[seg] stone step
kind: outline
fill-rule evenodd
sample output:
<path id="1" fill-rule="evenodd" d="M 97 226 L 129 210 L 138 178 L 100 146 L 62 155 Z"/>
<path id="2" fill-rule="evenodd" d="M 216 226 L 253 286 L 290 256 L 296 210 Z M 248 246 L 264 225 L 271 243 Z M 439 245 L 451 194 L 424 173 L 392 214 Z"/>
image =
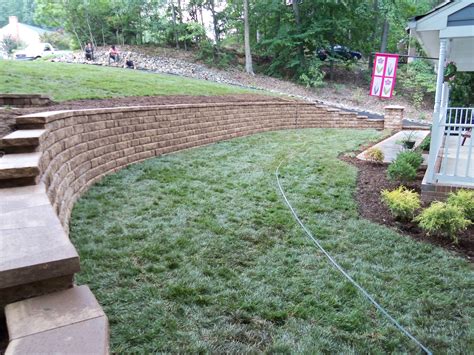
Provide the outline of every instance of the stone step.
<path id="1" fill-rule="evenodd" d="M 34 146 L 38 146 L 40 141 L 40 137 L 45 133 L 45 129 L 32 129 L 30 130 L 18 130 L 11 133 L 0 139 L 0 148 L 9 147 L 17 147 Z"/>
<path id="2" fill-rule="evenodd" d="M 16 129 L 18 130 L 22 130 L 39 129 L 44 129 L 45 125 L 44 123 L 18 123 L 18 121 L 15 125 Z"/>
<path id="3" fill-rule="evenodd" d="M 10 341 L 5 354 L 55 353 L 68 354 L 108 354 L 109 335 L 107 318 L 94 296 L 87 286 L 77 286 L 70 289 L 10 304 L 5 307 L 5 313 Z"/>
<path id="4" fill-rule="evenodd" d="M 39 174 L 39 161 L 41 156 L 41 152 L 31 152 L 29 153 L 5 154 L 0 159 L 0 187 L 20 186 L 25 184 L 25 181 L 30 181 L 31 183 L 35 183 L 35 179 Z"/>
<path id="5" fill-rule="evenodd" d="M 27 298 L 64 289 L 72 285 L 73 275 L 80 270 L 79 257 L 74 247 L 65 233 L 49 201 L 43 184 L 32 186 L 0 189 L 0 246 L 0 307 L 8 303 Z"/>

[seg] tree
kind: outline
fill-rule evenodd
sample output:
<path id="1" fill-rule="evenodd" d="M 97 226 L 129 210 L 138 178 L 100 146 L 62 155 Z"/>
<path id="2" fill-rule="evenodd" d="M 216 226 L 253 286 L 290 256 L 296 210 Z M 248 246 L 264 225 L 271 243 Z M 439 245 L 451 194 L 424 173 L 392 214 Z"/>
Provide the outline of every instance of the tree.
<path id="1" fill-rule="evenodd" d="M 35 25 L 34 17 L 35 9 L 35 0 L 0 0 L 0 27 L 7 25 L 9 21 L 9 16 L 17 16 L 19 21 L 26 24 Z"/>
<path id="2" fill-rule="evenodd" d="M 252 57 L 251 55 L 250 40 L 249 17 L 248 4 L 248 0 L 243 0 L 244 4 L 244 32 L 245 54 L 245 66 L 246 72 L 253 75 Z"/>

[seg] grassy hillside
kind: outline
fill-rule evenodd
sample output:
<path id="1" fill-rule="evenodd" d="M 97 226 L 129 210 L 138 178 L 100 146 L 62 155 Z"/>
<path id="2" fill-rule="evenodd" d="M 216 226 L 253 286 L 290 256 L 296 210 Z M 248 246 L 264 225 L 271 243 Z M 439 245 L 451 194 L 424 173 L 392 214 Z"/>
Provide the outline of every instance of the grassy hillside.
<path id="1" fill-rule="evenodd" d="M 40 61 L 30 62 L 8 61 L 0 60 L 0 93 L 36 93 L 49 95 L 56 101 L 61 101 L 81 99 L 93 99 L 126 96 L 177 95 L 218 95 L 247 93 L 251 91 L 226 85 L 169 75 L 163 75 L 138 71 L 128 70 L 120 68 L 45 62 Z"/>
<path id="2" fill-rule="evenodd" d="M 76 283 L 90 286 L 111 321 L 111 353 L 280 353 L 287 354 L 420 353 L 415 344 L 397 330 L 350 284 L 328 262 L 293 219 L 277 188 L 274 173 L 281 160 L 281 182 L 291 203 L 306 226 L 351 276 L 364 287 L 403 325 L 435 353 L 444 354 L 468 353 L 474 341 L 472 322 L 474 311 L 472 282 L 474 271 L 469 262 L 439 247 L 417 241 L 359 217 L 355 200 L 356 168 L 338 160 L 338 155 L 381 137 L 378 132 L 367 130 L 308 129 L 266 133 L 232 140 L 147 160 L 108 176 L 92 187 L 74 207 L 70 235 L 81 256 L 81 271 L 76 277 Z"/>

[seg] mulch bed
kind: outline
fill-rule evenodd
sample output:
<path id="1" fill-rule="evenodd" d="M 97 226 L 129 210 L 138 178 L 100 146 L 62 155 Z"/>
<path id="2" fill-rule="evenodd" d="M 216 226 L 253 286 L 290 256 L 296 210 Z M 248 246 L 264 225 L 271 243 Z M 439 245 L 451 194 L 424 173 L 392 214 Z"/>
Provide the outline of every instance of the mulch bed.
<path id="1" fill-rule="evenodd" d="M 360 215 L 364 218 L 376 223 L 385 225 L 398 231 L 404 235 L 408 235 L 420 242 L 424 242 L 433 244 L 454 252 L 464 257 L 471 262 L 474 262 L 474 227 L 472 226 L 457 236 L 459 240 L 458 244 L 453 243 L 450 239 L 437 236 L 430 236 L 425 233 L 413 222 L 401 222 L 396 220 L 391 214 L 389 210 L 381 200 L 380 196 L 380 192 L 385 189 L 392 190 L 398 187 L 399 183 L 388 181 L 386 171 L 388 165 L 370 163 L 351 156 L 343 155 L 341 159 L 357 167 L 359 171 L 357 182 L 356 198 Z M 425 171 L 419 171 L 416 180 L 406 186 L 420 193 L 421 184 Z"/>

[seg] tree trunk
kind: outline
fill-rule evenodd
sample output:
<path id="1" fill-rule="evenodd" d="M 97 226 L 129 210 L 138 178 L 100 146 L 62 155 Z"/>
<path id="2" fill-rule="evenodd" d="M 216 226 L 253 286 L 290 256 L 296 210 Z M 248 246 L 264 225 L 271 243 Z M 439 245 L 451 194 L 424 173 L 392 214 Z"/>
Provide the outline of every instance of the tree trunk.
<path id="1" fill-rule="evenodd" d="M 200 15 L 201 24 L 204 28 L 205 26 L 203 18 L 203 10 L 202 6 L 199 7 Z"/>
<path id="2" fill-rule="evenodd" d="M 176 45 L 176 49 L 179 49 L 178 30 L 177 31 L 176 14 L 175 10 L 174 1 L 172 0 L 171 1 L 172 18 L 173 24 L 173 28 L 175 40 Z"/>
<path id="3" fill-rule="evenodd" d="M 102 38 L 103 46 L 106 46 L 105 38 L 104 29 L 103 25 L 101 26 Z"/>
<path id="4" fill-rule="evenodd" d="M 253 75 L 253 71 L 252 60 L 250 44 L 249 16 L 248 5 L 248 0 L 243 0 L 244 2 L 244 34 L 245 56 L 245 64 L 246 72 Z"/>
<path id="5" fill-rule="evenodd" d="M 383 29 L 381 41 L 381 47 L 380 51 L 381 53 L 385 53 L 387 48 L 387 44 L 389 31 L 389 23 L 387 18 L 385 18 L 383 26 Z"/>
<path id="6" fill-rule="evenodd" d="M 301 34 L 301 21 L 298 3 L 297 4 L 297 0 L 293 0 L 292 2 L 292 6 L 295 18 L 296 26 L 298 35 L 299 34 Z M 301 64 L 304 66 L 305 62 L 304 55 L 304 48 L 302 43 L 300 43 L 299 45 L 298 43 L 299 55 Z"/>
<path id="7" fill-rule="evenodd" d="M 372 48 L 376 49 L 376 33 L 378 32 L 379 24 L 379 18 L 380 16 L 379 11 L 378 0 L 374 0 L 373 7 L 373 29 L 369 37 L 369 41 L 373 46 Z"/>

